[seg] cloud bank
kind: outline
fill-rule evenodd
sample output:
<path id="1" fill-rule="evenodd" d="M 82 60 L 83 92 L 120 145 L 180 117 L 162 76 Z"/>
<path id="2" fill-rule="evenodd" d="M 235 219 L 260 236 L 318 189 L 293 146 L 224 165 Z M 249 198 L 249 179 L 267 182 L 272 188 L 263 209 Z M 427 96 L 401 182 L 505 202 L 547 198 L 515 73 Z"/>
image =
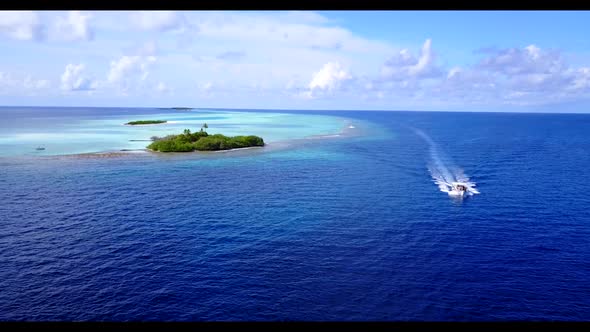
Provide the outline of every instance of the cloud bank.
<path id="1" fill-rule="evenodd" d="M 360 105 L 364 108 L 402 108 L 408 105 L 427 109 L 443 107 L 480 105 L 501 106 L 531 106 L 590 99 L 590 61 L 579 60 L 573 65 L 570 53 L 529 43 L 504 47 L 489 47 L 476 50 L 469 61 L 455 62 L 444 52 L 439 52 L 436 39 L 426 38 L 401 47 L 392 35 L 388 41 L 361 36 L 336 21 L 316 12 L 185 12 L 163 11 L 117 12 L 62 12 L 0 11 L 0 41 L 5 51 L 0 57 L 0 89 L 15 96 L 26 95 L 32 91 L 44 91 L 49 98 L 66 95 L 93 96 L 94 100 L 115 96 L 131 97 L 141 105 L 147 95 L 158 99 L 173 95 L 184 103 L 199 102 L 201 97 L 217 103 L 245 101 L 253 103 L 245 106 L 262 106 L 267 98 L 275 97 L 283 103 L 312 108 L 316 105 Z M 81 91 L 93 91 L 88 94 L 75 93 Z M 35 78 L 38 70 L 42 78 Z"/>

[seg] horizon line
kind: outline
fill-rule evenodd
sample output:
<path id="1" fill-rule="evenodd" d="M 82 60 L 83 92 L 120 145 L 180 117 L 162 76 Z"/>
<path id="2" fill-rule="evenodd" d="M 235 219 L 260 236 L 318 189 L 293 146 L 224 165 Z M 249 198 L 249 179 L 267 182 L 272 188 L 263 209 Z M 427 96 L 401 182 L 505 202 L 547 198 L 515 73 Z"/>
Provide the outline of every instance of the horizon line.
<path id="1" fill-rule="evenodd" d="M 166 107 L 160 106 L 54 106 L 12 105 L 0 105 L 0 108 L 108 108 L 153 109 L 170 109 L 181 108 L 199 110 L 223 110 L 246 111 L 300 111 L 323 112 L 411 112 L 434 113 L 497 113 L 520 114 L 583 114 L 590 115 L 590 112 L 574 112 L 570 111 L 562 112 L 553 112 L 549 111 L 545 112 L 541 111 L 508 111 L 496 110 L 492 111 L 478 110 L 469 111 L 451 110 L 433 110 L 399 109 L 294 109 L 272 108 L 239 108 L 217 107 L 201 107 L 179 106 L 170 106 Z"/>

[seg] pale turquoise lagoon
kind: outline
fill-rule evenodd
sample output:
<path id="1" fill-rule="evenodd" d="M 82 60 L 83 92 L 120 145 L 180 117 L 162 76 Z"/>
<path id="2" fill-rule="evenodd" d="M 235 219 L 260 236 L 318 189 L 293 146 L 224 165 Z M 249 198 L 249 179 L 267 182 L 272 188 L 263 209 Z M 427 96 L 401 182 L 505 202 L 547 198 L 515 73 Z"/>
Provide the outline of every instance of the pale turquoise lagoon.
<path id="1" fill-rule="evenodd" d="M 310 139 L 321 137 L 337 137 L 356 128 L 351 119 L 337 116 L 308 114 L 221 110 L 200 110 L 147 109 L 67 108 L 49 108 L 44 112 L 29 113 L 27 108 L 3 108 L 2 113 L 3 120 L 0 126 L 0 156 L 49 156 L 122 151 L 144 151 L 152 136 L 163 136 L 180 133 L 186 128 L 196 132 L 205 122 L 210 127 L 206 130 L 211 134 L 221 133 L 229 136 L 238 135 L 256 135 L 262 137 L 269 147 L 282 145 L 293 140 Z M 166 124 L 131 126 L 123 124 L 137 120 L 168 120 Z M 37 147 L 44 147 L 43 151 L 36 150 Z"/>

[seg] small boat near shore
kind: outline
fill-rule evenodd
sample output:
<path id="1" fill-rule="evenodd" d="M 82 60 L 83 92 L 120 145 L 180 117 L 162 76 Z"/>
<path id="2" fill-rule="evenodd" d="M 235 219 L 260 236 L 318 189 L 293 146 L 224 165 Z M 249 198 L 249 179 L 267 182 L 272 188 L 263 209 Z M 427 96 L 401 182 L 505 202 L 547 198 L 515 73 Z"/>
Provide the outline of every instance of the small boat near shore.
<path id="1" fill-rule="evenodd" d="M 45 147 L 39 147 L 41 146 L 38 147 L 34 150 L 41 151 L 45 150 Z"/>

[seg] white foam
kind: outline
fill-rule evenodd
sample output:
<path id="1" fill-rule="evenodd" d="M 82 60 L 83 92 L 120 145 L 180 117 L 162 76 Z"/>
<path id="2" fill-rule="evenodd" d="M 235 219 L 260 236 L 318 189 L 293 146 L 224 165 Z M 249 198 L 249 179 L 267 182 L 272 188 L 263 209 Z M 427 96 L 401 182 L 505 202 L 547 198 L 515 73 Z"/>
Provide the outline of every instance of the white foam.
<path id="1" fill-rule="evenodd" d="M 434 182 L 439 188 L 440 192 L 445 192 L 452 196 L 460 196 L 459 192 L 453 190 L 452 182 L 460 182 L 465 185 L 467 189 L 465 194 L 469 196 L 481 193 L 475 188 L 476 183 L 471 181 L 461 168 L 456 167 L 449 157 L 440 152 L 435 143 L 430 137 L 421 130 L 413 128 L 415 132 L 429 144 L 430 155 L 431 159 L 428 168 Z"/>

